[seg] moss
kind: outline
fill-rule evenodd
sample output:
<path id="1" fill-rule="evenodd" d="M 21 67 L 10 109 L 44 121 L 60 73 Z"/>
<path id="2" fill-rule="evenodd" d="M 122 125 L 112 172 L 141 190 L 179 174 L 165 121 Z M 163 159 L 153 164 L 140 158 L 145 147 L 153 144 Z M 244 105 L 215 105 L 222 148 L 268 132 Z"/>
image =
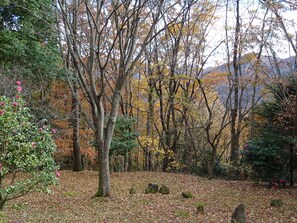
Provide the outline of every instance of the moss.
<path id="1" fill-rule="evenodd" d="M 75 195 L 75 193 L 71 191 L 66 191 L 68 192 L 64 192 L 63 195 L 65 197 L 74 197 Z"/>
<path id="2" fill-rule="evenodd" d="M 270 205 L 274 207 L 281 207 L 283 204 L 282 200 L 280 199 L 272 199 Z"/>
<path id="3" fill-rule="evenodd" d="M 132 187 L 129 191 L 129 194 L 136 194 L 136 189 Z"/>
<path id="4" fill-rule="evenodd" d="M 169 194 L 170 192 L 169 188 L 165 185 L 162 185 L 159 191 L 159 193 L 164 194 Z"/>
<path id="5" fill-rule="evenodd" d="M 8 222 L 8 220 L 6 214 L 4 212 L 0 211 L 0 223 L 4 223 Z"/>
<path id="6" fill-rule="evenodd" d="M 11 208 L 17 211 L 25 210 L 26 209 L 26 205 L 22 203 L 16 203 L 12 204 Z M 1 220 L 1 215 L 0 218 Z"/>
<path id="7" fill-rule="evenodd" d="M 196 211 L 199 213 L 204 213 L 205 208 L 205 204 L 202 202 L 197 202 L 196 204 L 195 202 Z"/>
<path id="8" fill-rule="evenodd" d="M 151 194 L 154 193 L 152 194 L 157 193 L 154 189 L 150 188 L 146 188 L 145 190 L 145 194 Z"/>
<path id="9" fill-rule="evenodd" d="M 191 192 L 187 191 L 183 192 L 182 191 L 182 196 L 185 198 L 193 198 L 193 196 Z"/>
<path id="10" fill-rule="evenodd" d="M 190 216 L 190 212 L 189 211 L 179 210 L 174 213 L 179 217 L 186 218 Z"/>
<path id="11" fill-rule="evenodd" d="M 158 192 L 159 190 L 159 188 L 157 184 L 153 183 L 149 183 L 147 188 L 145 190 L 145 194 L 148 194 L 153 193 L 154 194 Z"/>
<path id="12" fill-rule="evenodd" d="M 244 223 L 248 222 L 246 220 L 245 209 L 245 205 L 242 203 L 240 203 L 235 209 L 232 215 L 231 219 L 231 223 Z"/>

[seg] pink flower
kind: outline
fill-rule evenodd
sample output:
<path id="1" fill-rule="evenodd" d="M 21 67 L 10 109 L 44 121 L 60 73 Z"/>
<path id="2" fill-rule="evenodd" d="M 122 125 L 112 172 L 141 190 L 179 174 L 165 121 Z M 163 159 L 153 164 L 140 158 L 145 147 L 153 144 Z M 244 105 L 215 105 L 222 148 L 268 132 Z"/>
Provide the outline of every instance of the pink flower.
<path id="1" fill-rule="evenodd" d="M 16 95 L 15 98 L 18 99 L 20 98 L 20 95 Z"/>
<path id="2" fill-rule="evenodd" d="M 39 130 L 40 131 L 44 130 L 40 127 Z"/>
<path id="3" fill-rule="evenodd" d="M 58 179 L 61 175 L 62 174 L 58 171 L 55 172 L 56 177 L 58 177 Z"/>
<path id="4" fill-rule="evenodd" d="M 57 130 L 55 129 L 51 129 L 51 132 L 54 134 L 58 133 L 57 132 Z"/>
<path id="5" fill-rule="evenodd" d="M 17 87 L 17 91 L 18 93 L 22 92 L 22 87 L 20 86 Z"/>
<path id="6" fill-rule="evenodd" d="M 272 189 L 277 189 L 277 186 L 274 185 L 273 187 L 272 185 Z"/>
<path id="7" fill-rule="evenodd" d="M 3 100 L 0 104 L 1 106 L 5 106 L 5 102 Z"/>
<path id="8" fill-rule="evenodd" d="M 20 86 L 21 85 L 21 81 L 16 81 L 16 84 Z"/>
<path id="9" fill-rule="evenodd" d="M 0 115 L 4 115 L 5 114 L 5 110 L 0 110 Z"/>
<path id="10" fill-rule="evenodd" d="M 18 104 L 18 102 L 14 101 L 13 103 L 13 107 L 14 105 L 16 107 Z"/>
<path id="11" fill-rule="evenodd" d="M 36 142 L 32 142 L 31 144 L 33 149 L 34 148 L 36 147 Z"/>

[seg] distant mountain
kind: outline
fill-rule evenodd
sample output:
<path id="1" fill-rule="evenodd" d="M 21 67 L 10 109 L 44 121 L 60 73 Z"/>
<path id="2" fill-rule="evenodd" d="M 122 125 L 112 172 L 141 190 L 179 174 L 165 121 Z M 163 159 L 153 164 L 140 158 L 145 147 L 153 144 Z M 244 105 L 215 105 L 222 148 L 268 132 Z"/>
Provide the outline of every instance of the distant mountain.
<path id="1" fill-rule="evenodd" d="M 242 100 L 242 109 L 247 108 L 251 105 L 252 101 L 253 95 L 255 95 L 255 100 L 259 100 L 264 95 L 265 91 L 264 92 L 265 87 L 273 81 L 280 78 L 292 75 L 294 74 L 295 58 L 293 57 L 285 58 L 287 59 L 274 58 L 270 56 L 263 56 L 258 63 L 254 55 L 248 54 L 241 58 L 241 71 L 239 75 L 239 95 Z M 232 61 L 228 69 L 228 64 L 224 64 L 219 66 L 214 67 L 210 67 L 204 70 L 202 74 L 202 79 L 204 83 L 214 87 L 217 92 L 222 103 L 224 104 L 227 102 L 229 93 L 230 91 L 229 82 L 233 83 L 232 82 L 233 75 L 229 75 L 234 73 Z M 228 102 L 232 103 L 232 100 Z"/>

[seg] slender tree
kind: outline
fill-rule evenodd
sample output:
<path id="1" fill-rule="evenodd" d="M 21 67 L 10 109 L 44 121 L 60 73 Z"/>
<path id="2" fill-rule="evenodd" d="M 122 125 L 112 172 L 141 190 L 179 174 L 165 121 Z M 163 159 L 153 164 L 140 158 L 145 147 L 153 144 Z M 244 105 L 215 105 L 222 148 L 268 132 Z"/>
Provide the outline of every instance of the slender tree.
<path id="1" fill-rule="evenodd" d="M 160 14 L 173 6 L 171 5 L 165 5 L 163 0 L 154 2 L 148 1 L 111 1 L 107 2 L 103 1 L 78 1 L 77 8 L 73 9 L 68 1 L 57 0 L 57 10 L 59 15 L 60 27 L 60 34 L 67 45 L 79 83 L 81 89 L 90 106 L 92 116 L 91 119 L 87 120 L 94 131 L 96 148 L 98 149 L 99 167 L 99 183 L 98 190 L 95 196 L 110 196 L 110 188 L 109 151 L 115 123 L 117 118 L 121 96 L 121 91 L 128 77 L 132 75 L 134 68 L 144 51 L 147 45 L 153 38 L 153 31 L 160 18 Z M 103 98 L 106 92 L 107 86 L 107 81 L 110 80 L 110 69 L 111 60 L 118 61 L 117 66 L 113 68 L 113 73 L 114 85 L 111 94 L 111 106 L 108 112 L 104 107 Z M 72 17 L 77 12 L 85 12 L 79 18 L 78 30 L 73 30 Z M 108 113 L 106 126 L 104 126 L 104 121 L 107 111 Z M 80 49 L 79 53 L 73 49 Z M 148 28 L 144 25 L 149 24 Z"/>

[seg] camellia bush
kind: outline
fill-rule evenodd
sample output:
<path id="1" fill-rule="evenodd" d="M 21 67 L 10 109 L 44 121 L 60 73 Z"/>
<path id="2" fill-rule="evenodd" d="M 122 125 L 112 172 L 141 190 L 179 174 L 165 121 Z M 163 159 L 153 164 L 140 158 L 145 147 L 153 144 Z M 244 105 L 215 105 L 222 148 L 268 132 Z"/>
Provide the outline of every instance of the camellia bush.
<path id="1" fill-rule="evenodd" d="M 6 202 L 24 195 L 30 192 L 39 191 L 49 192 L 49 185 L 57 183 L 58 178 L 60 174 L 57 170 L 57 166 L 53 158 L 56 147 L 52 135 L 56 133 L 56 130 L 52 129 L 45 125 L 39 126 L 33 122 L 33 117 L 30 113 L 30 110 L 26 106 L 21 94 L 22 90 L 21 82 L 17 81 L 16 92 L 15 98 L 9 98 L 4 96 L 0 96 L 0 209 L 3 209 Z"/>

